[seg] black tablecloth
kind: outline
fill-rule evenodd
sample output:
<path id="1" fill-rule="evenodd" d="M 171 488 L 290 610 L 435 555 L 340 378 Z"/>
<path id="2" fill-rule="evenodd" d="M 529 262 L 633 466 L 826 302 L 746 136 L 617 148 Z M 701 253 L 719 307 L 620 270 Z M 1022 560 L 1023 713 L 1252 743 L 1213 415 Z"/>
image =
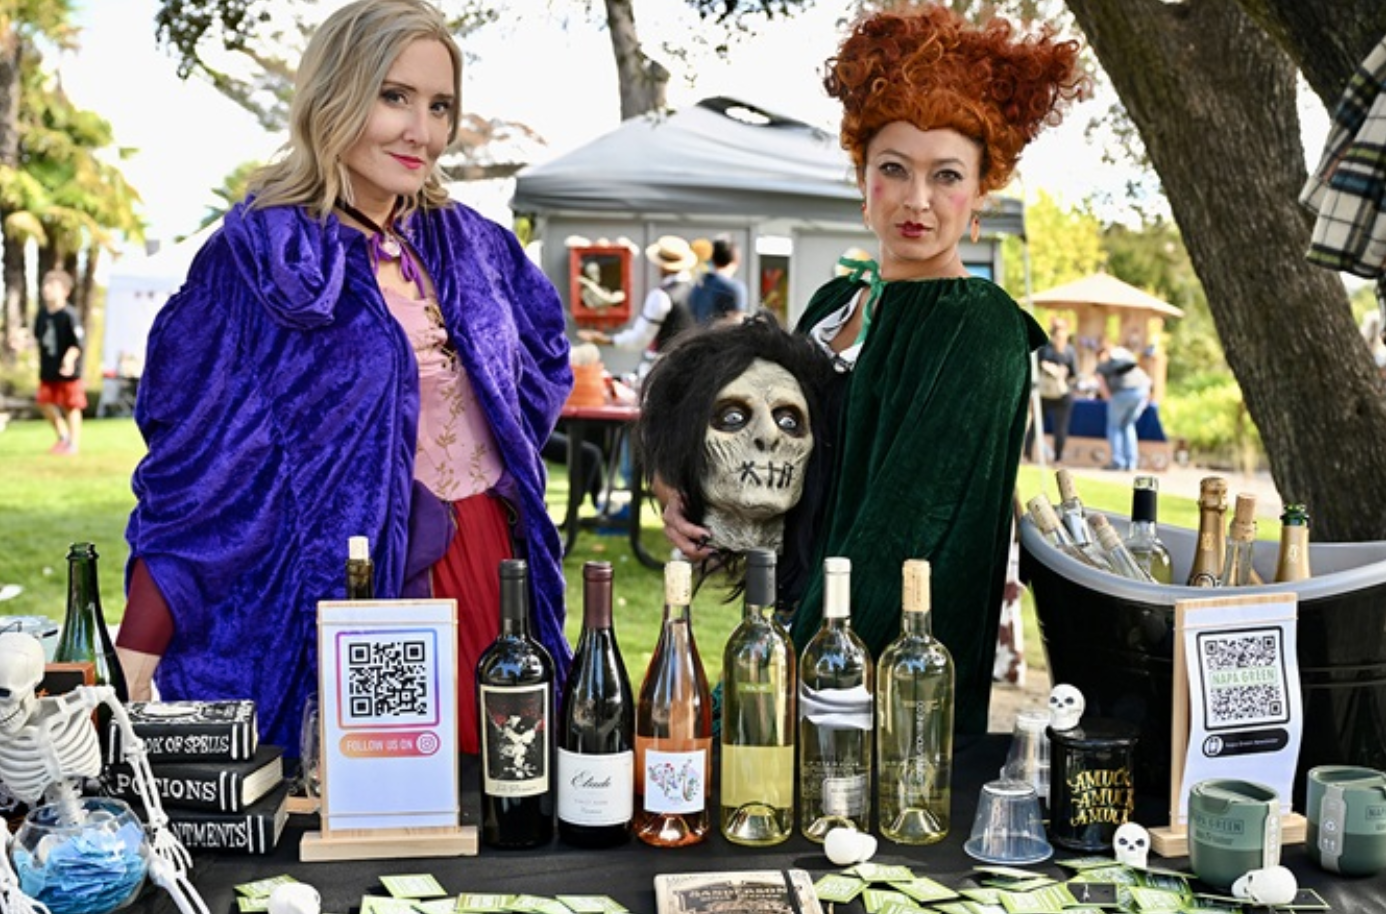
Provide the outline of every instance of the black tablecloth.
<path id="1" fill-rule="evenodd" d="M 197 855 L 192 878 L 213 914 L 236 912 L 234 885 L 286 873 L 315 886 L 322 895 L 324 911 L 340 914 L 357 911 L 362 894 L 387 895 L 378 878 L 385 874 L 433 873 L 449 893 L 526 893 L 549 897 L 561 894 L 608 894 L 637 914 L 655 914 L 653 876 L 666 872 L 801 868 L 817 877 L 838 870 L 823 854 L 821 847 L 796 834 L 780 846 L 761 850 L 731 845 L 714 829 L 703 844 L 681 849 L 656 849 L 635 841 L 618 848 L 594 851 L 575 849 L 557 841 L 545 848 L 523 851 L 499 851 L 482 847 L 478 856 L 300 864 L 297 849 L 303 832 L 317 829 L 316 818 L 295 816 L 291 819 L 275 854 L 268 856 Z M 1010 738 L 997 734 L 959 741 L 955 750 L 951 833 L 942 843 L 928 847 L 903 847 L 882 839 L 874 862 L 904 865 L 954 888 L 965 884 L 974 862 L 962 849 L 969 835 L 979 790 L 986 781 L 997 778 Z M 1311 865 L 1301 844 L 1285 847 L 1281 862 L 1295 873 L 1301 885 L 1314 888 L 1339 912 L 1386 911 L 1386 876 L 1353 880 L 1337 878 Z M 464 824 L 476 824 L 479 812 L 475 757 L 464 761 Z M 166 894 L 148 887 L 130 911 L 140 914 L 176 914 L 176 908 Z M 1136 817 L 1144 823 L 1163 824 L 1157 802 L 1142 799 Z M 1151 857 L 1151 865 L 1187 871 L 1187 859 Z M 1061 879 L 1072 875 L 1051 862 L 1030 869 Z M 860 901 L 836 907 L 841 914 L 862 914 Z M 1058 847 L 1055 857 L 1078 856 Z"/>

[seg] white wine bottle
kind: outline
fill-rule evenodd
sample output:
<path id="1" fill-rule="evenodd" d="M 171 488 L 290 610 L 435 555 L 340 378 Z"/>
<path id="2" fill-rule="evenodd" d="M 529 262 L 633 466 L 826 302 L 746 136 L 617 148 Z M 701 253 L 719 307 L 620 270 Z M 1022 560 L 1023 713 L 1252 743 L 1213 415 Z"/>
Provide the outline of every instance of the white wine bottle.
<path id="1" fill-rule="evenodd" d="M 1096 513 L 1090 521 L 1097 538 L 1098 545 L 1102 548 L 1114 573 L 1130 579 L 1147 583 L 1155 583 L 1149 574 L 1142 569 L 1122 541 L 1116 529 L 1112 527 L 1105 516 Z"/>
<path id="2" fill-rule="evenodd" d="M 953 661 L 946 647 L 931 636 L 930 563 L 914 559 L 905 561 L 903 571 L 901 634 L 885 648 L 877 664 L 877 766 L 880 833 L 899 844 L 928 845 L 944 840 L 950 827 L 950 790 L 955 673 Z"/>
<path id="3" fill-rule="evenodd" d="M 871 654 L 850 626 L 850 559 L 832 556 L 824 561 L 823 613 L 820 627 L 803 650 L 799 665 L 799 730 L 802 834 L 810 840 L 821 843 L 830 830 L 839 826 L 868 832 L 870 821 L 870 790 L 873 728 L 874 670 Z"/>
<path id="4" fill-rule="evenodd" d="M 1124 543 L 1136 561 L 1156 583 L 1172 584 L 1172 563 L 1169 551 L 1159 536 L 1157 523 L 1158 505 L 1158 481 L 1154 476 L 1142 475 L 1134 478 L 1131 517 L 1131 523 Z"/>
<path id="5" fill-rule="evenodd" d="M 1252 493 L 1238 493 L 1235 500 L 1233 519 L 1229 524 L 1224 563 L 1216 586 L 1223 587 L 1249 586 L 1261 583 L 1255 574 L 1252 563 L 1256 533 L 1255 510 L 1257 497 Z"/>
<path id="6" fill-rule="evenodd" d="M 679 847 L 702 842 L 709 828 L 708 781 L 711 773 L 712 727 L 711 694 L 693 635 L 690 612 L 691 594 L 691 564 L 675 559 L 665 564 L 665 605 L 661 631 L 639 692 L 636 717 L 635 763 L 636 771 L 634 831 L 642 842 L 659 847 Z"/>
<path id="7" fill-rule="evenodd" d="M 794 829 L 795 682 L 796 659 L 790 636 L 773 614 L 776 590 L 776 553 L 768 548 L 747 551 L 743 619 L 729 637 L 723 656 L 723 694 L 721 740 L 720 823 L 722 835 L 733 843 L 754 846 L 776 845 L 786 840 Z"/>

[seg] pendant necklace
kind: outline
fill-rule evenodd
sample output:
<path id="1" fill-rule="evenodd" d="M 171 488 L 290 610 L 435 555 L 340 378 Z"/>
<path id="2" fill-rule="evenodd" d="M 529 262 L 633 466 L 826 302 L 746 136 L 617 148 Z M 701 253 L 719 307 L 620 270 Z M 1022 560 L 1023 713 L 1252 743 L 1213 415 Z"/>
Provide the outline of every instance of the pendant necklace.
<path id="1" fill-rule="evenodd" d="M 413 282 L 417 287 L 421 297 L 426 297 L 420 269 L 395 233 L 384 229 L 355 207 L 339 199 L 336 203 L 336 207 L 370 230 L 368 245 L 373 270 L 378 273 L 381 261 L 399 261 L 401 273 L 405 280 Z"/>

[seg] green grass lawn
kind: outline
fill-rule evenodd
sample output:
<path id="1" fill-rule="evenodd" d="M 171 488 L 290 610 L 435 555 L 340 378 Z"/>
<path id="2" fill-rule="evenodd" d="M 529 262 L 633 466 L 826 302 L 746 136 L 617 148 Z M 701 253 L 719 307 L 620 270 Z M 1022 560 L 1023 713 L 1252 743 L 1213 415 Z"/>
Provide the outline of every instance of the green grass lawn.
<path id="1" fill-rule="evenodd" d="M 64 611 L 67 574 L 65 557 L 70 542 L 93 541 L 98 549 L 104 612 L 109 622 L 117 624 L 123 611 L 123 570 L 129 554 L 123 531 L 134 500 L 129 477 L 145 449 L 131 419 L 104 419 L 85 423 L 82 453 L 68 458 L 49 455 L 52 432 L 43 421 L 12 422 L 0 435 L 0 463 L 6 480 L 0 487 L 0 585 L 15 584 L 24 588 L 19 596 L 0 604 L 0 615 L 42 615 L 61 620 Z M 633 683 L 638 685 L 657 640 L 662 612 L 662 575 L 635 560 L 624 534 L 608 535 L 584 528 L 572 553 L 565 558 L 569 639 L 575 644 L 581 627 L 581 566 L 585 561 L 609 560 L 615 568 L 615 627 Z M 713 578 L 695 597 L 693 612 L 696 638 L 710 680 L 720 675 L 722 648 L 740 616 L 740 605 L 727 603 L 725 582 Z M 1084 478 L 1080 489 L 1086 505 L 1118 512 L 1129 511 L 1131 490 L 1126 485 Z M 1193 498 L 1161 493 L 1160 522 L 1193 528 L 1197 523 L 1197 505 Z M 1043 475 L 1037 467 L 1022 466 L 1017 486 L 1023 500 L 1042 490 L 1057 498 L 1052 472 Z M 642 511 L 642 541 L 653 555 L 669 554 L 655 510 Z M 560 519 L 567 499 L 566 469 L 553 465 L 548 497 L 552 516 Z M 1027 660 L 1033 668 L 1045 666 L 1028 592 L 1025 598 Z"/>

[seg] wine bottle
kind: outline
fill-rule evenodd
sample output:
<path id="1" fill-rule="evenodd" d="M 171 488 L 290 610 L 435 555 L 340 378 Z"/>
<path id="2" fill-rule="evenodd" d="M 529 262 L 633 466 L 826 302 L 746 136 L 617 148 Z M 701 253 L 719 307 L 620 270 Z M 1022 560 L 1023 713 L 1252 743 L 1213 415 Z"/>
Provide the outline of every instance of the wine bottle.
<path id="1" fill-rule="evenodd" d="M 850 559 L 831 556 L 824 561 L 824 589 L 822 623 L 801 654 L 799 666 L 800 823 L 805 838 L 821 843 L 830 829 L 840 826 L 868 832 L 870 821 L 870 788 L 873 730 L 874 668 L 870 653 L 850 625 Z"/>
<path id="2" fill-rule="evenodd" d="M 1159 536 L 1157 524 L 1158 503 L 1158 482 L 1155 476 L 1141 475 L 1134 478 L 1131 517 L 1131 523 L 1124 543 L 1138 564 L 1156 583 L 1172 584 L 1172 563 L 1169 551 Z"/>
<path id="3" fill-rule="evenodd" d="M 776 845 L 786 840 L 794 829 L 795 676 L 796 658 L 789 634 L 773 615 L 776 596 L 776 553 L 768 548 L 747 551 L 743 619 L 729 637 L 723 656 L 723 694 L 721 740 L 720 818 L 722 836 L 733 843 L 754 846 Z"/>
<path id="4" fill-rule="evenodd" d="M 554 807 L 552 767 L 554 664 L 546 649 L 528 634 L 529 603 L 527 562 L 513 559 L 500 562 L 500 633 L 479 659 L 476 671 L 481 767 L 482 842 L 492 847 L 521 848 L 545 844 L 552 839 Z"/>
<path id="5" fill-rule="evenodd" d="M 949 829 L 955 667 L 948 649 L 931 635 L 930 565 L 927 561 L 911 559 L 904 562 L 903 572 L 901 633 L 882 653 L 877 665 L 877 767 L 880 832 L 899 844 L 928 845 L 945 839 Z"/>
<path id="6" fill-rule="evenodd" d="M 1096 538 L 1087 518 L 1085 509 L 1078 495 L 1074 477 L 1068 469 L 1062 467 L 1055 472 L 1061 501 L 1058 510 L 1061 521 L 1072 537 L 1075 543 L 1081 547 L 1094 543 Z"/>
<path id="7" fill-rule="evenodd" d="M 369 539 L 364 536 L 350 536 L 348 542 L 348 557 L 346 567 L 346 600 L 370 600 L 374 598 L 374 567 L 369 551 Z"/>
<path id="8" fill-rule="evenodd" d="M 635 834 L 642 842 L 659 847 L 679 847 L 702 842 L 709 828 L 710 817 L 707 805 L 707 785 L 711 773 L 712 717 L 711 696 L 691 625 L 691 564 L 682 560 L 673 560 L 665 564 L 665 603 L 661 631 L 639 691 L 636 719 Z"/>
<path id="9" fill-rule="evenodd" d="M 1249 586 L 1261 582 L 1255 577 L 1252 564 L 1256 531 L 1255 515 L 1256 497 L 1253 493 L 1237 493 L 1232 520 L 1229 526 L 1226 542 L 1226 553 L 1217 587 Z"/>
<path id="10" fill-rule="evenodd" d="M 583 565 L 583 625 L 566 683 L 559 723 L 557 755 L 557 813 L 559 838 L 566 843 L 587 848 L 611 847 L 629 841 L 633 820 L 635 702 L 613 627 L 612 609 L 613 571 L 611 563 L 590 561 Z"/>
<path id="11" fill-rule="evenodd" d="M 1142 569 L 1122 541 L 1116 529 L 1112 527 L 1105 516 L 1096 514 L 1091 517 L 1090 522 L 1096 535 L 1099 546 L 1104 550 L 1111 567 L 1111 571 L 1126 578 L 1147 583 L 1154 583 L 1149 573 Z"/>
<path id="12" fill-rule="evenodd" d="M 1286 504 L 1281 515 L 1281 540 L 1275 577 L 1275 582 L 1292 582 L 1311 578 L 1309 548 L 1309 518 L 1305 504 Z"/>
<path id="13" fill-rule="evenodd" d="M 1064 527 L 1050 501 L 1042 492 L 1029 499 L 1028 510 L 1032 520 L 1044 539 L 1053 546 L 1073 558 L 1090 566 L 1104 570 L 1110 570 L 1109 563 L 1093 543 L 1093 555 L 1078 547 L 1066 527 Z"/>
<path id="14" fill-rule="evenodd" d="M 1224 518 L 1227 506 L 1226 500 L 1227 484 L 1225 478 L 1213 476 L 1201 479 L 1199 501 L 1200 517 L 1197 543 L 1187 585 L 1197 587 L 1215 587 L 1221 574 L 1225 548 Z"/>
<path id="15" fill-rule="evenodd" d="M 117 698 L 123 703 L 129 700 L 127 682 L 105 622 L 100 598 L 97 565 L 98 554 L 93 543 L 78 542 L 70 544 L 68 555 L 68 586 L 66 612 L 59 640 L 54 650 L 53 660 L 59 662 L 91 662 L 95 669 L 95 684 L 112 687 Z"/>

